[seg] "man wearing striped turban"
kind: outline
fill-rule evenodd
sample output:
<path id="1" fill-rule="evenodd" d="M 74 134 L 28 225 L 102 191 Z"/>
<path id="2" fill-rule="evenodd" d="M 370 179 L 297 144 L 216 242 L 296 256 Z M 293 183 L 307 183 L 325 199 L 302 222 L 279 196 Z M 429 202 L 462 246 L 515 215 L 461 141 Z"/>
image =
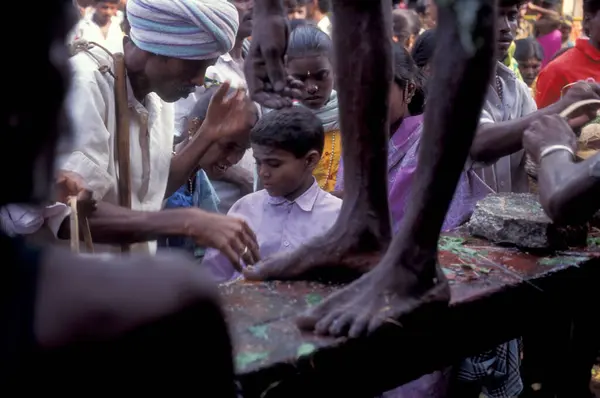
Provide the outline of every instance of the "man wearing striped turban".
<path id="1" fill-rule="evenodd" d="M 159 236 L 185 236 L 206 247 L 214 247 L 229 255 L 231 261 L 249 260 L 251 264 L 257 247 L 255 236 L 244 221 L 218 214 L 204 212 L 194 208 L 162 210 L 163 200 L 184 184 L 193 173 L 200 159 L 210 150 L 210 156 L 227 157 L 232 147 L 249 147 L 249 136 L 242 137 L 240 131 L 247 131 L 244 120 L 231 116 L 244 107 L 244 94 L 239 91 L 230 98 L 225 98 L 227 84 L 216 94 L 202 129 L 179 154 L 173 155 L 174 102 L 189 95 L 199 85 L 203 85 L 206 69 L 221 55 L 232 49 L 239 24 L 237 9 L 227 0 L 127 0 L 127 16 L 131 29 L 123 44 L 127 84 L 130 144 L 131 210 L 119 206 L 117 175 L 118 166 L 115 158 L 117 118 L 113 75 L 106 71 L 114 71 L 113 57 L 97 46 L 72 56 L 73 82 L 67 104 L 74 134 L 74 149 L 59 163 L 64 175 L 77 176 L 98 203 L 98 209 L 89 220 L 94 239 L 108 243 L 135 243 L 130 250 L 151 253 L 155 252 L 155 242 L 148 242 Z M 95 245 L 101 251 L 115 251 L 116 247 Z"/>

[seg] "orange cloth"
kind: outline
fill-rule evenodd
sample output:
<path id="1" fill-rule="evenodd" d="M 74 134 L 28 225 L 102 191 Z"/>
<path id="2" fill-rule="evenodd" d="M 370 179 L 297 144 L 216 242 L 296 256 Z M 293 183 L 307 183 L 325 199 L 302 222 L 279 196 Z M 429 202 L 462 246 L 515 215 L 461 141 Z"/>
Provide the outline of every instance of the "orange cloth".
<path id="1" fill-rule="evenodd" d="M 556 102 L 560 99 L 562 89 L 568 84 L 587 79 L 592 77 L 596 82 L 600 82 L 600 50 L 592 46 L 588 39 L 579 38 L 576 42 L 575 47 L 549 63 L 540 73 L 537 79 L 535 90 L 535 98 L 538 108 L 544 108 Z"/>

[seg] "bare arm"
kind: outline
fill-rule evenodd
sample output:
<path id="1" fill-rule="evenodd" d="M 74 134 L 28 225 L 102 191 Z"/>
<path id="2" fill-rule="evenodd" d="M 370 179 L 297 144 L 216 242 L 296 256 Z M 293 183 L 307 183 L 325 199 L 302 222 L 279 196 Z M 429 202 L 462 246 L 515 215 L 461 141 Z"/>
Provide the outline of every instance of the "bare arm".
<path id="1" fill-rule="evenodd" d="M 571 223 L 588 220 L 600 207 L 600 154 L 579 163 L 575 163 L 570 153 L 566 151 L 558 151 L 545 156 L 541 161 L 539 175 L 539 191 L 541 204 L 548 215 L 555 222 L 567 221 Z"/>
<path id="2" fill-rule="evenodd" d="M 199 161 L 206 153 L 208 149 L 212 144 L 211 135 L 202 130 L 210 128 L 208 125 L 206 128 L 201 127 L 199 132 L 194 136 L 189 144 L 184 146 L 183 149 L 176 154 L 171 161 L 167 186 L 165 197 L 168 198 L 178 189 L 182 186 L 193 173 L 198 166 Z"/>
<path id="3" fill-rule="evenodd" d="M 88 218 L 92 235 L 94 242 L 109 244 L 128 244 L 156 240 L 158 236 L 177 236 L 186 235 L 186 225 L 189 225 L 189 219 L 194 217 L 190 211 L 195 209 L 169 209 L 157 212 L 145 212 L 132 210 L 105 202 L 99 202 L 95 212 Z M 70 235 L 68 218 L 61 226 L 59 233 L 60 239 L 67 239 Z"/>
<path id="4" fill-rule="evenodd" d="M 253 192 L 253 182 L 254 178 L 253 173 L 245 169 L 239 165 L 235 165 L 228 168 L 225 172 L 218 175 L 214 175 L 211 173 L 207 172 L 207 174 L 211 180 L 227 182 L 233 184 L 234 184 L 240 188 L 243 194 L 247 194 Z"/>
<path id="5" fill-rule="evenodd" d="M 471 159 L 477 162 L 494 162 L 502 157 L 507 156 L 522 149 L 522 145 L 523 133 L 533 121 L 538 120 L 541 116 L 559 113 L 564 108 L 561 104 L 557 103 L 517 119 L 498 123 L 487 123 L 480 126 L 473 141 L 470 152 Z"/>

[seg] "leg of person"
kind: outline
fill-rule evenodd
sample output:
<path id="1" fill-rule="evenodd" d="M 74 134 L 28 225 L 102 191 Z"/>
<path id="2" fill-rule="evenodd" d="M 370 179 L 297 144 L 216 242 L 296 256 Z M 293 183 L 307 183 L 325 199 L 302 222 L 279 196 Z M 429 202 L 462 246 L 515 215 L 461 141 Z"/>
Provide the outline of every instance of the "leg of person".
<path id="1" fill-rule="evenodd" d="M 293 252 L 276 256 L 249 270 L 245 274 L 248 279 L 290 279 L 305 276 L 307 272 L 316 268 L 318 272 L 327 266 L 339 266 L 364 271 L 370 270 L 388 246 L 391 239 L 391 227 L 387 197 L 388 95 L 393 75 L 391 57 L 391 39 L 387 33 L 386 28 L 391 30 L 390 1 L 354 1 L 339 2 L 334 9 L 335 19 L 344 22 L 337 26 L 333 39 L 336 59 L 341 60 L 336 65 L 336 85 L 338 92 L 343 147 L 345 194 L 341 211 L 336 223 L 328 233 Z"/>
<path id="2" fill-rule="evenodd" d="M 436 41 L 440 50 L 434 56 L 434 73 L 425 119 L 424 131 L 420 146 L 419 161 L 406 215 L 388 250 L 377 267 L 350 285 L 331 296 L 299 319 L 300 326 L 322 333 L 357 336 L 368 330 L 372 331 L 388 320 L 394 320 L 427 303 L 447 303 L 449 299 L 448 283 L 437 263 L 437 243 L 443 222 L 468 154 L 477 126 L 483 102 L 493 68 L 495 0 L 459 1 L 452 2 L 439 1 L 439 16 Z M 356 27 L 370 21 L 385 28 L 379 30 L 380 38 L 368 43 L 372 46 L 389 47 L 391 32 L 388 1 L 375 2 L 337 0 L 333 2 L 336 17 L 334 21 L 338 61 L 352 63 L 357 71 L 364 67 L 359 63 L 373 63 L 371 70 L 378 75 L 385 72 L 390 58 L 362 60 L 345 58 L 363 40 L 362 31 Z M 364 90 L 370 90 L 366 84 L 360 84 L 349 94 L 362 98 Z M 362 112 L 358 110 L 354 113 L 341 113 L 342 121 L 356 119 Z M 371 133 L 369 139 L 377 140 L 377 134 Z M 374 106 L 364 101 L 364 107 Z M 365 186 L 361 189 L 373 189 L 373 186 Z M 374 101 L 384 101 L 381 96 Z M 389 53 L 380 49 L 382 55 Z"/>
<path id="3" fill-rule="evenodd" d="M 216 291 L 207 284 L 208 278 L 187 260 L 179 256 L 144 257 L 125 259 L 102 264 L 96 259 L 75 261 L 71 256 L 60 256 L 62 265 L 56 262 L 56 255 L 52 255 L 54 261 L 44 263 L 40 278 L 35 330 L 42 352 L 38 367 L 49 390 L 72 396 L 88 388 L 97 393 L 133 393 L 140 395 L 166 392 L 176 396 L 198 395 L 228 397 L 236 397 L 231 345 L 225 321 L 217 300 Z"/>

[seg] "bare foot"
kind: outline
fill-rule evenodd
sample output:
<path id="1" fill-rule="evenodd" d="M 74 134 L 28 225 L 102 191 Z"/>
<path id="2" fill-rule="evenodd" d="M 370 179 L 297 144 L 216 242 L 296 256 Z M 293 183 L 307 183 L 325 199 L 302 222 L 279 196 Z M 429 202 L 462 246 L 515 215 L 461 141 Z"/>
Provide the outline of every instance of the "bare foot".
<path id="1" fill-rule="evenodd" d="M 324 335 L 358 337 L 366 333 L 371 333 L 386 323 L 399 324 L 401 318 L 420 308 L 431 305 L 447 305 L 450 298 L 450 292 L 447 280 L 439 267 L 435 265 L 436 271 L 435 276 L 427 280 L 417 277 L 411 269 L 404 267 L 398 267 L 388 260 L 377 267 L 348 286 L 332 295 L 320 304 L 298 318 L 298 324 L 302 329 L 311 330 Z"/>
<path id="2" fill-rule="evenodd" d="M 367 226 L 351 225 L 343 221 L 335 224 L 333 228 L 325 235 L 317 238 L 294 251 L 273 256 L 252 267 L 244 269 L 244 277 L 249 280 L 268 280 L 315 279 L 339 282 L 353 280 L 362 274 L 372 269 L 379 261 L 389 244 L 389 239 L 372 232 Z"/>

